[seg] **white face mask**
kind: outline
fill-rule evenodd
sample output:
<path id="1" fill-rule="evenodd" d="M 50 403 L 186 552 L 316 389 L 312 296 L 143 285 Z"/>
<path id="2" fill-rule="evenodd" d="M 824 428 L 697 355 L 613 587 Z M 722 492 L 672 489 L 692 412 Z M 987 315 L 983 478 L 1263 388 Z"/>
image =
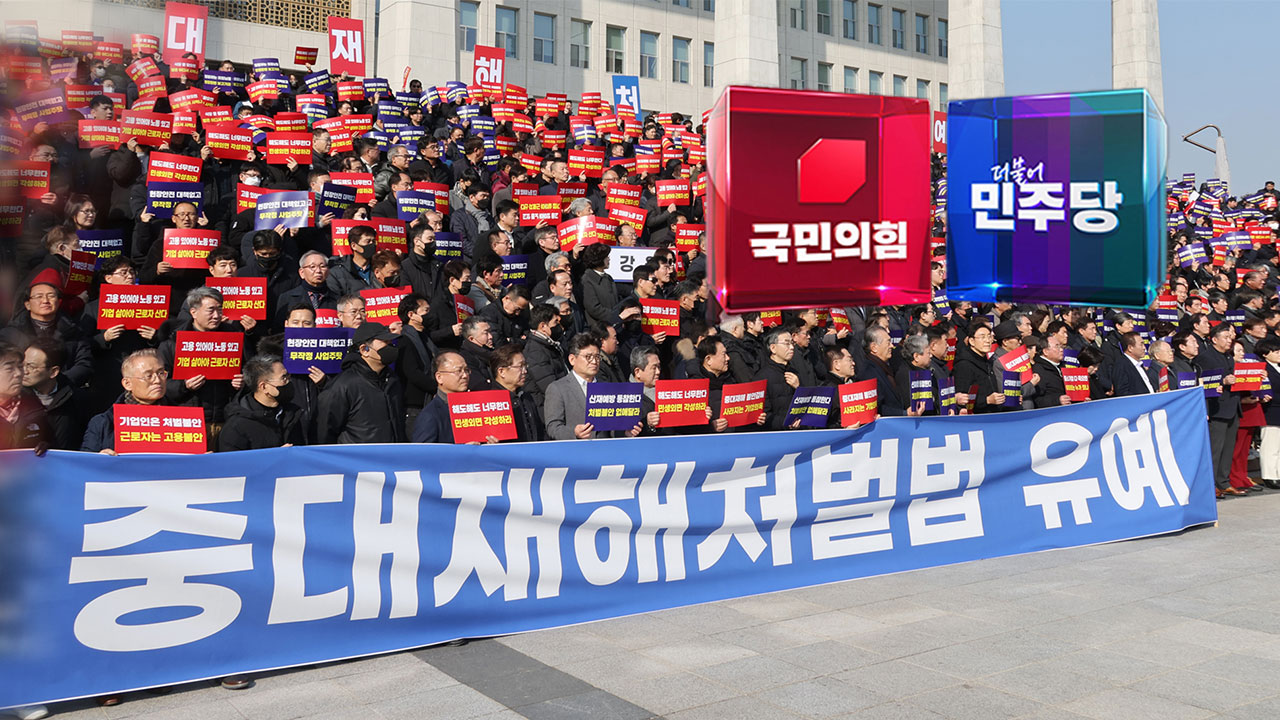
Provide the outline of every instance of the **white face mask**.
<path id="1" fill-rule="evenodd" d="M 93 72 L 95 77 L 105 77 L 106 72 L 105 68 L 94 68 Z"/>
<path id="2" fill-rule="evenodd" d="M 102 93 L 114 93 L 116 88 L 112 85 L 103 84 L 102 89 Z"/>
<path id="3" fill-rule="evenodd" d="M 251 186 L 259 186 L 261 183 L 261 176 L 251 176 L 243 179 L 244 184 Z"/>

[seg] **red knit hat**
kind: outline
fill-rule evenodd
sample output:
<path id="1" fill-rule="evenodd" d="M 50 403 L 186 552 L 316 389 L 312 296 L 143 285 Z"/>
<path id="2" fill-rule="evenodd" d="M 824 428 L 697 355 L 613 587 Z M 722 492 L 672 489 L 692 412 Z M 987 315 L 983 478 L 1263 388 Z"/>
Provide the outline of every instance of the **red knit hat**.
<path id="1" fill-rule="evenodd" d="M 49 285 L 61 291 L 63 287 L 61 275 L 53 268 L 47 268 L 36 275 L 29 287 L 34 288 L 36 285 L 43 284 Z"/>

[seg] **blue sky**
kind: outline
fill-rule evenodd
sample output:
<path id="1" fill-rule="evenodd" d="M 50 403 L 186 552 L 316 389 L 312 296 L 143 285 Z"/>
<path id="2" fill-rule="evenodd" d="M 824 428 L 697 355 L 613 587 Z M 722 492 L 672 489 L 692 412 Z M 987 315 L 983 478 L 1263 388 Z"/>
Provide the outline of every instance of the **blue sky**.
<path id="1" fill-rule="evenodd" d="M 1276 149 L 1276 126 L 1280 119 L 1280 100 L 1266 87 L 1277 70 L 1273 59 L 1274 29 L 1280 26 L 1280 0 L 1159 0 L 1161 53 L 1164 83 L 1164 112 L 1169 131 L 1168 175 L 1175 178 L 1193 170 L 1200 181 L 1214 174 L 1214 155 L 1180 140 L 1184 134 L 1210 122 L 1220 127 L 1226 140 L 1232 178 L 1231 194 L 1246 194 L 1261 187 L 1266 179 L 1280 180 Z M 1110 0 L 1002 0 L 1002 16 L 1006 95 L 1015 95 L 1111 88 Z M 1216 135 L 1209 129 L 1194 138 L 1212 148 Z"/>

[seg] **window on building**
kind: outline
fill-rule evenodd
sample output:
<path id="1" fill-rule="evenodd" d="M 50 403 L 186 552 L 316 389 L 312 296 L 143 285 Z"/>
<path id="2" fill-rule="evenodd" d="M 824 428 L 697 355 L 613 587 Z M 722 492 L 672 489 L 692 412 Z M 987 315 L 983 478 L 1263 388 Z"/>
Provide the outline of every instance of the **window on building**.
<path id="1" fill-rule="evenodd" d="M 906 84 L 907 80 L 906 76 L 894 75 L 893 78 L 893 96 L 904 97 L 906 92 Z"/>
<path id="2" fill-rule="evenodd" d="M 673 37 L 672 42 L 672 81 L 679 83 L 689 83 L 690 48 L 691 41 L 685 38 Z"/>
<path id="3" fill-rule="evenodd" d="M 807 63 L 806 59 L 792 57 L 790 60 L 789 84 L 791 89 L 806 89 Z"/>
<path id="4" fill-rule="evenodd" d="M 868 92 L 873 95 L 877 95 L 882 94 L 882 86 L 883 72 L 871 71 L 869 73 Z"/>
<path id="5" fill-rule="evenodd" d="M 920 99 L 924 99 L 928 100 L 930 98 L 929 85 L 929 81 L 918 79 L 917 82 L 916 93 L 916 97 Z"/>
<path id="6" fill-rule="evenodd" d="M 703 0 L 703 11 L 705 12 L 714 13 L 715 9 L 715 0 Z"/>
<path id="7" fill-rule="evenodd" d="M 833 35 L 831 11 L 831 0 L 816 0 L 816 29 L 818 33 L 828 35 Z"/>
<path id="8" fill-rule="evenodd" d="M 640 65 L 639 76 L 647 78 L 657 78 L 659 36 L 655 33 L 640 31 Z"/>
<path id="9" fill-rule="evenodd" d="M 867 7 L 867 20 L 868 24 L 867 41 L 872 44 L 881 44 L 881 6 L 869 4 Z"/>
<path id="10" fill-rule="evenodd" d="M 538 13 L 534 13 L 533 54 L 534 61 L 555 64 L 555 16 Z"/>
<path id="11" fill-rule="evenodd" d="M 846 66 L 843 69 L 843 91 L 846 93 L 857 93 L 857 68 Z"/>
<path id="12" fill-rule="evenodd" d="M 672 4 L 679 7 L 690 8 L 690 0 L 672 0 Z"/>
<path id="13" fill-rule="evenodd" d="M 857 24 L 857 4 L 856 0 L 842 0 L 842 34 L 844 38 L 852 40 L 857 40 L 856 26 Z"/>
<path id="14" fill-rule="evenodd" d="M 948 103 L 948 83 L 939 83 L 939 110 L 946 111 Z"/>
<path id="15" fill-rule="evenodd" d="M 463 1 L 459 5 L 459 46 L 464 51 L 473 51 L 477 40 L 478 25 L 477 20 L 479 3 Z"/>
<path id="16" fill-rule="evenodd" d="M 611 73 L 620 74 L 624 72 L 625 28 L 606 26 L 606 71 Z"/>
<path id="17" fill-rule="evenodd" d="M 790 27 L 796 29 L 803 30 L 807 30 L 807 0 L 790 0 Z"/>
<path id="18" fill-rule="evenodd" d="M 948 21 L 945 19 L 938 19 L 938 54 L 940 58 L 948 58 Z"/>
<path id="19" fill-rule="evenodd" d="M 703 83 L 705 87 L 714 87 L 714 43 L 708 42 L 704 42 Z"/>
<path id="20" fill-rule="evenodd" d="M 591 22 L 576 20 L 570 20 L 570 66 L 589 69 L 590 65 L 590 42 Z"/>
<path id="21" fill-rule="evenodd" d="M 898 49 L 905 49 L 905 11 L 897 9 L 892 9 L 892 33 L 891 37 L 892 47 Z"/>
<path id="22" fill-rule="evenodd" d="M 915 15 L 915 26 L 916 53 L 929 54 L 929 41 L 928 28 L 929 20 L 928 16 L 922 15 Z"/>
<path id="23" fill-rule="evenodd" d="M 817 89 L 821 91 L 831 91 L 831 78 L 833 65 L 828 63 L 818 63 L 817 70 Z"/>
<path id="24" fill-rule="evenodd" d="M 510 8 L 496 7 L 495 45 L 505 49 L 507 59 L 518 59 L 518 10 Z"/>

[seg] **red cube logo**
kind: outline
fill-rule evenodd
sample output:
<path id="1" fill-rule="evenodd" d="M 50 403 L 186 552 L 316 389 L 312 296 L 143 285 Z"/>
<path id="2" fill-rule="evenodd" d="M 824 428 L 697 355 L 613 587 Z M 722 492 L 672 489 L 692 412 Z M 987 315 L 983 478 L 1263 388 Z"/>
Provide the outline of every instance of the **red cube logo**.
<path id="1" fill-rule="evenodd" d="M 929 266 L 931 114 L 926 100 L 746 87 L 728 87 L 713 109 L 708 127 L 709 187 L 709 273 L 722 307 L 731 312 L 801 307 L 922 303 L 930 300 Z"/>

